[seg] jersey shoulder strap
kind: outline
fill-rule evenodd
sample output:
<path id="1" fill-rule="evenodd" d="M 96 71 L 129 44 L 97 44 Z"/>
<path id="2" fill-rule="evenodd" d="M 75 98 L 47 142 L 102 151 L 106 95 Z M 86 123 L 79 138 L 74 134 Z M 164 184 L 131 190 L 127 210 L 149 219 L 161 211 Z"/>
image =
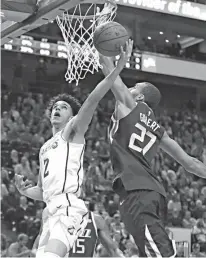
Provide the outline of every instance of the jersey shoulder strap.
<path id="1" fill-rule="evenodd" d="M 91 221 L 94 227 L 96 235 L 98 236 L 98 229 L 95 221 L 95 217 L 93 216 L 95 216 L 93 212 L 90 212 L 90 215 Z"/>

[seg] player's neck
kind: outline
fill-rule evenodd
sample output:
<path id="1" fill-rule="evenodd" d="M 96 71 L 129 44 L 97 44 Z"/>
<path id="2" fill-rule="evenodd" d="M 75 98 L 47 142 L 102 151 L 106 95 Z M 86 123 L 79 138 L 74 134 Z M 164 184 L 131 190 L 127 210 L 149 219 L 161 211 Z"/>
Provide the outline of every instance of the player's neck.
<path id="1" fill-rule="evenodd" d="M 56 125 L 52 127 L 52 132 L 53 136 L 64 128 L 64 125 Z"/>

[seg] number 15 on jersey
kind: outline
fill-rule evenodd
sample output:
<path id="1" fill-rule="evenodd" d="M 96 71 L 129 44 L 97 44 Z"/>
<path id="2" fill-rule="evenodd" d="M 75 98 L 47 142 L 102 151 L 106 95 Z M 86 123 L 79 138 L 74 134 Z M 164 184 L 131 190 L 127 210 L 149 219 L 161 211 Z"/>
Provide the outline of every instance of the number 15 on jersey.
<path id="1" fill-rule="evenodd" d="M 84 246 L 85 239 L 78 238 L 74 244 L 72 250 L 73 253 L 82 254 L 86 253 L 85 252 L 85 244 Z"/>
<path id="2" fill-rule="evenodd" d="M 140 134 L 134 133 L 132 134 L 130 138 L 129 145 L 128 147 L 135 151 L 142 153 L 144 155 L 148 152 L 155 142 L 157 138 L 155 135 L 148 131 L 147 131 L 145 127 L 138 123 L 136 123 L 135 126 L 137 128 L 140 130 Z M 142 148 L 136 145 L 135 144 L 135 140 L 140 141 L 138 142 L 144 143 L 145 139 L 146 136 L 150 138 L 149 142 Z"/>

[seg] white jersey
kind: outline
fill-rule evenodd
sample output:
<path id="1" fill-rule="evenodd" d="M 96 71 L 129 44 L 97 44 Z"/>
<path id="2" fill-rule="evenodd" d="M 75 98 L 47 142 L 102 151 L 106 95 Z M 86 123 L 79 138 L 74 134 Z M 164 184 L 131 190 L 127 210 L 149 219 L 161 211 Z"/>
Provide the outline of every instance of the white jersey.
<path id="1" fill-rule="evenodd" d="M 42 146 L 40 152 L 39 156 L 40 162 L 40 169 L 42 185 L 43 193 L 43 198 L 46 203 L 53 197 L 65 193 L 74 193 L 78 198 L 81 192 L 81 187 L 83 180 L 83 158 L 84 154 L 85 144 L 70 143 L 64 140 L 61 135 L 62 131 L 57 133 Z"/>

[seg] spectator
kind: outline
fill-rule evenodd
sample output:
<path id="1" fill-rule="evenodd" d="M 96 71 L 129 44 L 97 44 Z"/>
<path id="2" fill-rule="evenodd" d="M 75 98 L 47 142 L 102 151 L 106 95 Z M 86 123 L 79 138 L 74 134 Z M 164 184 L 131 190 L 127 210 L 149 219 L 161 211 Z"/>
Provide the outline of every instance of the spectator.
<path id="1" fill-rule="evenodd" d="M 19 225 L 21 221 L 29 219 L 28 218 L 28 202 L 26 197 L 24 196 L 20 196 L 20 203 L 18 209 L 17 207 L 16 215 L 16 219 L 17 225 Z M 26 231 L 19 231 L 22 232 L 26 233 Z"/>
<path id="2" fill-rule="evenodd" d="M 170 216 L 170 218 L 168 220 L 168 225 L 174 227 L 182 227 L 182 218 L 179 210 L 175 208 L 174 208 L 172 212 L 172 216 Z"/>
<path id="3" fill-rule="evenodd" d="M 7 197 L 9 193 L 5 184 L 2 183 L 1 186 L 1 201 L 3 197 L 4 198 L 6 195 Z"/>
<path id="4" fill-rule="evenodd" d="M 16 104 L 11 109 L 7 104 L 7 108 L 2 115 L 2 124 L 3 140 L 8 142 L 2 144 L 2 163 L 6 168 L 2 169 L 2 201 L 3 223 L 14 230 L 16 226 L 15 223 L 17 213 L 21 215 L 17 227 L 17 232 L 22 231 L 27 233 L 30 239 L 29 245 L 39 230 L 39 217 L 44 204 L 40 202 L 28 202 L 21 198 L 19 207 L 19 196 L 14 194 L 11 199 L 9 190 L 14 174 L 12 168 L 17 172 L 23 174 L 35 183 L 37 182 L 38 166 L 38 161 L 37 150 L 51 134 L 49 127 L 49 121 L 43 110 L 48 96 L 27 94 L 25 98 L 21 96 L 12 96 L 12 102 L 9 96 L 5 103 L 12 103 L 13 99 L 17 99 Z M 109 157 L 109 147 L 107 141 L 106 131 L 108 124 L 108 119 L 112 112 L 114 103 L 113 99 L 108 101 L 103 100 L 100 107 L 93 118 L 87 138 L 86 152 L 84 164 L 85 166 L 85 198 L 90 198 L 94 205 L 95 211 L 101 213 L 106 219 L 112 232 L 117 232 L 114 237 L 125 252 L 126 255 L 133 255 L 132 248 L 127 232 L 124 231 L 124 225 L 122 225 L 118 213 L 118 196 L 113 194 L 111 190 L 111 183 L 115 175 Z M 194 243 L 199 243 L 201 252 L 203 252 L 206 244 L 204 240 L 206 220 L 206 211 L 204 210 L 206 203 L 206 192 L 205 181 L 187 173 L 178 163 L 173 161 L 160 151 L 156 156 L 152 164 L 154 173 L 156 173 L 159 179 L 165 186 L 167 191 L 168 201 L 169 217 L 168 221 L 169 225 L 179 227 L 182 225 L 187 228 L 193 228 L 193 237 Z M 159 122 L 165 125 L 167 131 L 172 136 L 184 147 L 187 152 L 199 157 L 204 161 L 204 147 L 206 139 L 206 132 L 205 119 L 199 116 L 193 111 L 187 110 L 183 112 L 176 112 L 171 117 L 167 111 L 160 115 Z M 88 89 L 84 95 L 77 86 L 69 89 L 73 95 L 73 88 L 82 100 L 87 95 Z M 204 228 L 199 221 L 199 218 L 203 219 Z M 20 165 L 18 159 L 22 157 Z M 24 139 L 20 142 L 18 138 Z M 15 212 L 18 207 L 19 211 Z M 107 98 L 111 98 L 108 94 Z M 196 219 L 198 219 L 198 226 Z"/>
<path id="5" fill-rule="evenodd" d="M 11 244 L 8 249 L 8 257 L 24 257 L 29 256 L 31 251 L 26 247 L 26 246 L 28 242 L 28 236 L 25 234 L 19 234 L 17 238 L 17 242 Z"/>
<path id="6" fill-rule="evenodd" d="M 204 211 L 203 216 L 203 220 L 204 226 L 206 229 L 206 211 Z"/>
<path id="7" fill-rule="evenodd" d="M 37 147 L 35 148 L 40 148 L 44 143 L 45 142 L 44 137 L 43 138 L 40 134 L 36 133 L 35 133 L 32 138 L 31 142 L 32 146 Z"/>
<path id="8" fill-rule="evenodd" d="M 193 226 L 193 218 L 191 216 L 191 212 L 190 211 L 186 211 L 184 216 L 182 224 L 184 228 L 192 228 Z"/>
<path id="9" fill-rule="evenodd" d="M 26 98 L 24 98 L 23 103 L 24 106 L 30 106 L 33 110 L 35 108 L 35 104 L 36 104 L 35 100 L 34 100 L 31 92 L 28 93 Z"/>
<path id="10" fill-rule="evenodd" d="M 112 233 L 113 234 L 117 233 L 121 235 L 123 227 L 124 227 L 122 222 L 121 221 L 120 215 L 119 212 L 116 212 L 113 217 L 114 219 L 111 225 Z"/>
<path id="11" fill-rule="evenodd" d="M 21 133 L 25 131 L 25 125 L 22 117 L 20 116 L 19 116 L 16 121 L 18 128 L 19 133 Z"/>
<path id="12" fill-rule="evenodd" d="M 12 120 L 17 121 L 20 116 L 20 115 L 19 111 L 18 111 L 15 103 L 12 103 L 10 110 Z"/>
<path id="13" fill-rule="evenodd" d="M 3 200 L 2 201 L 2 210 L 4 214 L 5 214 L 9 212 L 15 219 L 15 212 L 17 208 L 19 205 L 19 197 L 18 193 L 17 193 L 14 185 L 12 184 L 10 184 L 8 189 L 9 193 L 8 195 L 4 196 Z M 8 214 L 7 214 L 7 218 L 9 221 Z"/>
<path id="14" fill-rule="evenodd" d="M 19 163 L 19 159 L 18 152 L 17 151 L 13 149 L 10 154 L 10 158 L 8 164 L 9 167 L 12 168 Z"/>
<path id="15" fill-rule="evenodd" d="M 30 134 L 30 130 L 29 126 L 26 126 L 24 130 L 20 135 L 20 137 L 21 141 L 26 142 L 31 142 L 33 137 L 31 133 Z"/>
<path id="16" fill-rule="evenodd" d="M 205 254 L 201 252 L 200 251 L 200 245 L 197 243 L 196 243 L 192 245 L 192 252 L 190 257 L 194 258 L 197 257 L 205 257 Z"/>
<path id="17" fill-rule="evenodd" d="M 105 141 L 104 137 L 102 137 L 99 139 L 100 140 L 96 142 L 95 147 L 98 152 L 99 157 L 101 157 L 103 159 L 109 159 L 110 155 L 109 154 L 109 149 L 108 145 Z"/>
<path id="18" fill-rule="evenodd" d="M 1 234 L 1 257 L 8 257 L 8 250 L 7 239 L 5 235 L 3 234 Z"/>
<path id="19" fill-rule="evenodd" d="M 37 164 L 36 160 L 32 160 L 31 163 L 31 168 L 32 174 L 34 177 L 33 176 L 33 181 L 36 185 L 38 181 L 39 167 Z"/>
<path id="20" fill-rule="evenodd" d="M 206 228 L 205 228 L 203 219 L 198 219 L 196 226 L 194 227 L 192 233 L 195 237 L 195 238 L 198 242 L 199 243 L 204 243 L 205 245 L 206 241 Z"/>
<path id="21" fill-rule="evenodd" d="M 175 195 L 174 193 L 173 200 L 173 209 L 175 209 L 179 211 L 181 211 L 182 208 L 180 200 L 180 195 L 181 194 L 177 193 Z"/>
<path id="22" fill-rule="evenodd" d="M 15 174 L 23 175 L 24 176 L 28 178 L 30 178 L 31 174 L 32 174 L 30 166 L 28 159 L 24 156 L 21 159 L 21 163 L 17 164 L 14 168 Z"/>
<path id="23" fill-rule="evenodd" d="M 6 112 L 3 112 L 1 120 L 1 126 L 4 128 L 8 128 L 8 129 L 12 128 L 13 123 L 10 116 L 9 115 L 8 111 L 4 111 Z"/>
<path id="24" fill-rule="evenodd" d="M 18 95 L 20 96 L 17 96 L 16 104 L 17 110 L 19 110 L 21 113 L 22 109 L 23 100 L 22 96 Z"/>
<path id="25" fill-rule="evenodd" d="M 2 110 L 1 109 L 2 112 L 10 110 L 9 109 L 9 105 L 10 107 L 9 101 L 8 94 L 4 94 L 2 97 L 2 98 L 1 102 L 2 100 L 1 104 Z"/>
<path id="26" fill-rule="evenodd" d="M 202 202 L 202 201 L 198 199 L 196 202 L 196 205 L 193 211 L 192 210 L 192 215 L 195 219 L 202 218 L 203 214 L 205 210 L 205 207 L 203 207 Z"/>
<path id="27" fill-rule="evenodd" d="M 1 174 L 1 178 L 2 182 L 3 183 L 8 187 L 10 182 L 9 175 L 8 169 L 7 171 L 5 168 L 2 168 Z"/>

